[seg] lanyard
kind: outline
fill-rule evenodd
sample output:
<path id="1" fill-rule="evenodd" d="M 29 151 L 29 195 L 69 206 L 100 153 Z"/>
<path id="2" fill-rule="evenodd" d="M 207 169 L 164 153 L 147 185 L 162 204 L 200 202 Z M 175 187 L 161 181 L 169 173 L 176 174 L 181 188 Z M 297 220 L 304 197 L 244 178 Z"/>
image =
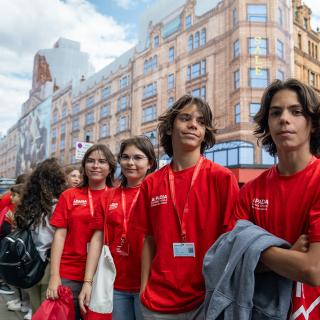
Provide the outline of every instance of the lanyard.
<path id="1" fill-rule="evenodd" d="M 126 204 L 126 196 L 123 188 L 121 188 L 121 199 L 123 214 L 123 231 L 121 236 L 121 240 L 123 241 L 126 239 L 128 226 L 128 222 L 130 218 L 133 208 L 135 205 L 137 201 L 140 191 L 140 186 L 134 198 L 130 207 L 129 211 L 127 213 Z"/>
<path id="2" fill-rule="evenodd" d="M 88 186 L 88 190 L 89 206 L 91 215 L 93 218 L 94 212 L 93 201 L 91 192 L 89 187 Z M 107 191 L 108 189 L 107 185 L 104 190 Z"/>
<path id="3" fill-rule="evenodd" d="M 186 202 L 183 209 L 182 214 L 180 220 L 180 215 L 179 215 L 176 203 L 176 197 L 174 181 L 174 176 L 173 171 L 170 164 L 168 167 L 168 173 L 170 192 L 173 204 L 175 210 L 174 210 L 178 218 L 182 241 L 184 242 L 186 238 L 186 230 L 187 218 L 186 214 L 188 213 L 189 209 L 189 194 L 191 189 L 194 184 L 195 181 L 199 174 L 204 158 L 201 156 L 197 163 L 192 176 L 190 187 L 187 194 Z"/>

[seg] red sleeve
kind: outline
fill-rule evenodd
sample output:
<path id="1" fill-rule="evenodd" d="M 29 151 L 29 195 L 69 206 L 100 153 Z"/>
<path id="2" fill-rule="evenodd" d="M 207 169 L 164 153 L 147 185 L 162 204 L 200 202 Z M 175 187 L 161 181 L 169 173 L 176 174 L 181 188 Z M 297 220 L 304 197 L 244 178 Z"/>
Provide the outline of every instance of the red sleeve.
<path id="1" fill-rule="evenodd" d="M 66 228 L 68 223 L 68 210 L 69 212 L 68 205 L 68 199 L 67 199 L 65 194 L 63 192 L 59 198 L 59 199 L 54 211 L 51 219 L 50 222 L 51 225 L 57 228 Z"/>
<path id="2" fill-rule="evenodd" d="M 5 207 L 9 207 L 10 209 L 11 201 L 11 192 L 6 192 L 8 193 L 3 194 L 1 199 L 0 200 L 0 211 L 2 211 Z"/>
<path id="3" fill-rule="evenodd" d="M 138 197 L 134 215 L 132 218 L 132 227 L 138 231 L 143 233 L 145 235 L 151 235 L 153 234 L 150 219 L 150 195 L 148 183 L 148 179 L 146 179 L 142 184 L 141 186 L 140 193 Z"/>
<path id="4" fill-rule="evenodd" d="M 231 215 L 227 225 L 227 231 L 228 231 L 232 230 L 237 221 L 241 219 L 246 220 L 251 220 L 250 217 L 250 203 L 246 186 L 244 186 L 240 191 L 239 196 L 236 202 L 235 207 Z"/>
<path id="5" fill-rule="evenodd" d="M 312 207 L 309 214 L 310 218 L 309 227 L 309 241 L 312 242 L 320 242 L 320 194 L 317 201 Z"/>

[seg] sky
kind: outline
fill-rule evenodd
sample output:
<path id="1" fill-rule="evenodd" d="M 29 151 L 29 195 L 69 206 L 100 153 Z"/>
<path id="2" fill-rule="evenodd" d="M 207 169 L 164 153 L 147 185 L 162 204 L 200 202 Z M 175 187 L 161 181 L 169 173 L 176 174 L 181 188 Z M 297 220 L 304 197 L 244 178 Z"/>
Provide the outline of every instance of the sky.
<path id="1" fill-rule="evenodd" d="M 137 43 L 139 19 L 144 10 L 156 0 L 27 0 L 0 0 L 0 131 L 0 135 L 5 134 L 8 129 L 17 122 L 20 115 L 22 103 L 28 99 L 32 83 L 33 58 L 37 51 L 41 49 L 52 48 L 55 42 L 61 37 L 72 39 L 81 43 L 81 50 L 89 53 L 90 60 L 96 71 L 101 69 Z M 314 29 L 320 26 L 320 7 L 317 0 L 307 0 L 303 2 L 310 7 L 313 13 L 312 25 Z"/>

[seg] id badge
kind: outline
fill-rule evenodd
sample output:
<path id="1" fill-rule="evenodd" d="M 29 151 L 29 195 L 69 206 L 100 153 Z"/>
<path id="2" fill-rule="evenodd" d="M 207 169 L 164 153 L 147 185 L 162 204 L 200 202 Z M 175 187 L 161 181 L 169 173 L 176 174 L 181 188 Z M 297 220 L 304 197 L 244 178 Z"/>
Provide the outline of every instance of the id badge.
<path id="1" fill-rule="evenodd" d="M 173 253 L 174 257 L 195 257 L 195 248 L 194 243 L 173 243 Z"/>
<path id="2" fill-rule="evenodd" d="M 122 242 L 118 245 L 117 245 L 116 249 L 116 253 L 119 255 L 124 256 L 129 256 L 129 243 L 126 241 L 120 241 Z"/>

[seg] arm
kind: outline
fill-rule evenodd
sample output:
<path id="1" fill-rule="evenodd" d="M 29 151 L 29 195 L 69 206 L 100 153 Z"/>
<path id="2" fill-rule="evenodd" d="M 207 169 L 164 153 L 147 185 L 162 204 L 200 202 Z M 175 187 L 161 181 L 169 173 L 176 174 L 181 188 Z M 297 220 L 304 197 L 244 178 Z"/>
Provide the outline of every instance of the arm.
<path id="1" fill-rule="evenodd" d="M 299 281 L 312 286 L 320 286 L 320 243 L 316 242 L 310 244 L 308 252 L 301 252 L 293 250 L 289 250 L 276 247 L 271 247 L 263 252 L 261 256 L 261 260 L 263 264 L 273 271 L 280 275 L 295 281 Z"/>
<path id="2" fill-rule="evenodd" d="M 141 274 L 141 285 L 140 294 L 145 290 L 149 277 L 152 259 L 153 259 L 155 251 L 155 245 L 154 240 L 152 236 L 146 236 L 144 240 L 143 249 L 142 247 Z"/>
<path id="3" fill-rule="evenodd" d="M 58 299 L 58 294 L 57 290 L 59 285 L 61 285 L 60 271 L 60 263 L 66 237 L 67 233 L 67 228 L 57 228 L 54 234 L 54 237 L 51 249 L 50 272 L 50 278 L 46 295 L 50 299 Z"/>
<path id="4" fill-rule="evenodd" d="M 92 280 L 95 273 L 101 252 L 103 244 L 103 232 L 100 230 L 96 230 L 93 235 L 90 244 L 86 264 L 85 274 L 84 278 L 89 281 L 84 281 L 82 289 L 79 295 L 79 303 L 81 311 L 85 314 L 86 312 L 86 307 L 89 304 L 91 295 L 92 285 L 91 279 Z"/>

